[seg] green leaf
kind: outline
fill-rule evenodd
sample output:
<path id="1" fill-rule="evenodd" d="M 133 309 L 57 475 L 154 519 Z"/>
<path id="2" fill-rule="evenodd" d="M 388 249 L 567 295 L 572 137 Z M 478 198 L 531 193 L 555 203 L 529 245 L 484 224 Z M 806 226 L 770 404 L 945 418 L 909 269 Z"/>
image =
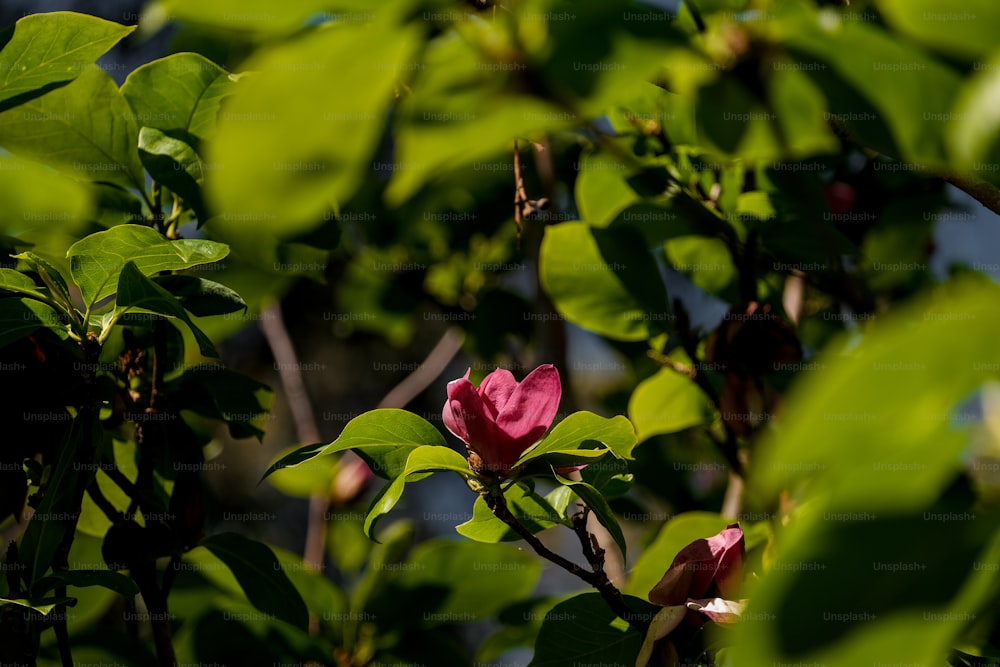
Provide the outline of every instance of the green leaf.
<path id="1" fill-rule="evenodd" d="M 394 171 L 385 196 L 392 206 L 410 199 L 423 186 L 446 172 L 466 169 L 477 161 L 489 159 L 512 150 L 514 140 L 548 131 L 562 130 L 578 123 L 576 115 L 538 96 L 525 95 L 520 88 L 521 72 L 497 69 L 495 59 L 477 44 L 495 41 L 496 33 L 485 23 L 463 21 L 455 27 L 465 38 L 433 40 L 425 51 L 417 74 L 409 85 L 412 92 L 401 101 L 395 121 L 395 164 L 400 167 Z M 526 144 L 522 142 L 519 146 L 523 152 Z"/>
<path id="2" fill-rule="evenodd" d="M 1000 22 L 1000 12 L 997 4 L 991 0 L 964 0 L 961 5 L 947 6 L 933 0 L 876 0 L 874 4 L 893 29 L 934 49 L 972 60 L 984 58 L 997 48 L 996 34 L 991 28 Z"/>
<path id="3" fill-rule="evenodd" d="M 528 667 L 577 667 L 581 665 L 617 665 L 630 667 L 634 665 L 643 640 L 642 634 L 628 627 L 624 621 L 618 618 L 597 592 L 580 594 L 555 606 L 546 616 L 536 640 L 534 656 Z M 651 618 L 657 609 L 639 599 L 626 596 L 626 604 L 639 613 L 648 612 Z"/>
<path id="4" fill-rule="evenodd" d="M 133 261 L 129 261 L 121 271 L 118 283 L 116 302 L 116 313 L 137 309 L 180 319 L 188 326 L 195 338 L 203 355 L 217 358 L 219 355 L 212 341 L 193 323 L 181 304 L 174 296 L 142 274 Z"/>
<path id="5" fill-rule="evenodd" d="M 931 503 L 961 469 L 961 451 L 967 446 L 968 434 L 953 427 L 951 415 L 985 383 L 995 380 L 1000 358 L 992 333 L 1000 324 L 1000 315 L 994 307 L 1000 288 L 990 281 L 961 280 L 945 284 L 925 298 L 906 305 L 866 330 L 865 338 L 848 352 L 845 347 L 852 344 L 846 334 L 814 359 L 820 371 L 803 374 L 797 389 L 784 405 L 780 429 L 757 445 L 753 489 L 771 499 L 799 481 L 806 470 L 814 493 L 827 496 L 827 504 L 836 511 L 904 511 Z"/>
<path id="6" fill-rule="evenodd" d="M 369 168 L 384 128 L 397 77 L 411 63 L 418 39 L 418 28 L 400 26 L 391 12 L 383 10 L 374 23 L 364 26 L 349 23 L 309 32 L 297 39 L 266 50 L 246 61 L 246 68 L 254 72 L 228 101 L 215 140 L 208 146 L 207 162 L 217 166 L 207 183 L 209 205 L 222 213 L 211 222 L 215 235 L 239 247 L 242 254 L 263 253 L 255 245 L 285 241 L 318 228 L 329 211 L 346 202 L 370 175 Z M 236 14 L 247 13 L 242 5 Z"/>
<path id="7" fill-rule="evenodd" d="M 979 71 L 973 73 L 963 88 L 955 104 L 954 116 L 961 121 L 950 123 L 947 129 L 947 138 L 950 153 L 956 158 L 956 167 L 968 171 L 980 171 L 984 177 L 996 179 L 996 165 L 1000 160 L 1000 120 L 994 112 L 1000 95 L 1000 53 L 996 53 L 984 63 Z"/>
<path id="8" fill-rule="evenodd" d="M 0 234 L 15 235 L 22 240 L 38 243 L 53 236 L 53 232 L 62 231 L 73 233 L 80 229 L 91 216 L 93 197 L 84 184 L 79 183 L 39 164 L 9 156 L 0 158 L 0 198 L 4 203 L 0 216 Z"/>
<path id="9" fill-rule="evenodd" d="M 641 199 L 639 195 L 629 184 L 627 179 L 636 172 L 603 151 L 584 155 L 579 162 L 579 173 L 575 185 L 575 196 L 581 219 L 596 227 L 603 227 L 607 225 L 626 208 L 640 203 Z"/>
<path id="10" fill-rule="evenodd" d="M 444 439 L 439 431 L 426 420 L 411 412 L 399 409 L 377 409 L 355 417 L 344 428 L 340 436 L 328 445 L 312 444 L 295 451 L 272 464 L 262 477 L 261 481 L 276 470 L 296 466 L 317 456 L 353 449 L 366 460 L 374 473 L 388 479 L 393 479 L 400 475 L 405 467 L 409 454 L 414 450 L 427 444 L 446 449 Z"/>
<path id="11" fill-rule="evenodd" d="M 72 606 L 76 605 L 76 599 L 67 597 L 60 598 L 20 599 L 8 599 L 0 598 L 0 606 L 9 605 L 16 605 L 31 609 L 45 616 L 52 612 L 54 608 L 61 605 Z"/>
<path id="12" fill-rule="evenodd" d="M 377 521 L 394 507 L 401 497 L 406 483 L 426 478 L 430 472 L 449 471 L 456 472 L 467 479 L 473 476 L 465 457 L 450 448 L 441 446 L 420 446 L 410 451 L 403 471 L 382 489 L 369 508 L 364 525 L 365 534 L 371 537 Z"/>
<path id="13" fill-rule="evenodd" d="M 51 300 L 50 296 L 41 288 L 28 276 L 14 269 L 4 268 L 0 268 L 0 289 L 4 290 L 43 302 L 47 303 Z"/>
<path id="14" fill-rule="evenodd" d="M 544 498 L 522 483 L 516 483 L 504 493 L 508 507 L 513 515 L 533 534 L 559 524 L 570 525 Z M 509 526 L 495 516 L 481 496 L 478 496 L 473 507 L 473 515 L 471 519 L 455 528 L 458 533 L 477 542 L 492 543 L 504 541 L 513 541 L 521 539 Z"/>
<path id="15" fill-rule="evenodd" d="M 630 421 L 621 415 L 611 418 L 605 418 L 587 411 L 581 411 L 569 415 L 553 428 L 551 432 L 538 443 L 524 452 L 514 465 L 519 466 L 538 458 L 556 452 L 566 452 L 597 443 L 602 444 L 618 458 L 633 459 L 631 452 L 636 443 L 635 432 Z M 555 465 L 570 465 L 560 462 Z"/>
<path id="16" fill-rule="evenodd" d="M 127 103 L 120 94 L 114 80 L 100 68 L 84 69 L 76 79 L 69 84 L 0 114 L 0 146 L 13 153 L 90 180 L 114 183 L 123 187 L 143 190 L 145 184 L 141 165 L 136 149 L 138 129 L 132 117 Z"/>
<path id="17" fill-rule="evenodd" d="M 71 260 L 72 277 L 80 288 L 86 305 L 91 308 L 94 303 L 114 293 L 118 282 L 118 276 L 126 262 L 133 262 L 142 274 L 147 276 L 162 271 L 180 270 L 217 261 L 227 256 L 229 251 L 226 245 L 212 241 L 195 239 L 168 240 L 155 230 L 141 225 L 121 225 L 105 231 L 92 234 L 72 245 L 66 254 Z"/>
<path id="18" fill-rule="evenodd" d="M 651 329 L 647 321 L 649 316 L 640 301 L 634 297 L 616 274 L 615 269 L 602 255 L 598 243 L 587 224 L 578 221 L 546 226 L 540 250 L 540 276 L 543 287 L 555 304 L 558 311 L 573 323 L 602 335 L 618 340 L 635 341 L 649 338 Z"/>
<path id="19" fill-rule="evenodd" d="M 177 53 L 147 63 L 131 71 L 120 91 L 130 105 L 138 125 L 166 132 L 180 130 L 195 138 L 200 144 L 213 136 L 223 99 L 233 92 L 236 78 L 198 53 Z"/>
<path id="20" fill-rule="evenodd" d="M 34 595 L 39 596 L 60 586 L 70 586 L 81 587 L 100 586 L 118 593 L 130 601 L 139 593 L 138 587 L 132 579 L 127 576 L 117 572 L 104 570 L 72 570 L 55 572 L 35 582 L 31 589 Z"/>
<path id="21" fill-rule="evenodd" d="M 327 495 L 330 491 L 331 482 L 334 480 L 339 461 L 337 457 L 325 456 L 316 458 L 306 464 L 281 468 L 274 471 L 269 475 L 270 483 L 277 489 L 288 496 L 307 498 L 317 495 Z M 283 459 L 295 451 L 301 451 L 307 448 L 298 448 L 293 446 L 281 453 L 279 459 Z M 319 443 L 318 447 L 325 447 L 326 443 Z"/>
<path id="22" fill-rule="evenodd" d="M 29 251 L 12 256 L 22 261 L 30 271 L 37 273 L 42 281 L 48 288 L 51 294 L 68 307 L 72 307 L 72 300 L 66 280 L 59 271 L 40 256 Z"/>
<path id="23" fill-rule="evenodd" d="M 619 524 L 616 516 L 601 493 L 595 488 L 586 482 L 572 480 L 554 471 L 555 479 L 561 484 L 572 489 L 594 514 L 600 523 L 606 528 L 615 541 L 624 559 L 627 552 L 627 547 L 624 535 Z"/>
<path id="24" fill-rule="evenodd" d="M 425 627 L 460 622 L 471 622 L 492 617 L 508 604 L 527 598 L 534 589 L 541 574 L 542 564 L 537 558 L 509 545 L 489 545 L 440 539 L 423 542 L 414 549 L 407 563 L 393 583 L 419 595 L 421 591 L 445 591 L 444 595 L 432 613 L 424 613 L 421 625 Z"/>
<path id="25" fill-rule="evenodd" d="M 251 603 L 258 609 L 303 630 L 308 627 L 308 610 L 304 601 L 281 567 L 275 554 L 268 546 L 235 533 L 220 533 L 204 540 L 201 545 L 229 567 Z"/>
<path id="26" fill-rule="evenodd" d="M 236 438 L 256 437 L 259 441 L 264 435 L 263 427 L 273 402 L 273 393 L 268 386 L 239 373 L 220 367 L 205 367 L 188 370 L 179 378 L 168 383 L 168 387 L 176 390 L 177 395 L 182 397 L 179 408 L 189 410 L 203 417 L 225 421 L 231 437 Z"/>
<path id="27" fill-rule="evenodd" d="M 206 212 L 201 190 L 201 185 L 203 178 L 203 164 L 195 149 L 188 143 L 154 128 L 142 127 L 139 132 L 138 149 L 140 160 L 154 181 L 166 186 L 178 195 L 191 207 L 199 221 L 203 222 L 208 216 Z"/>
<path id="28" fill-rule="evenodd" d="M 672 433 L 696 426 L 710 424 L 714 415 L 714 408 L 705 393 L 689 378 L 670 368 L 663 368 L 651 377 L 640 383 L 631 396 L 628 408 L 629 417 L 634 425 L 640 442 L 658 434 Z"/>
<path id="29" fill-rule="evenodd" d="M 358 624 L 358 619 L 368 607 L 371 600 L 381 592 L 397 568 L 396 565 L 402 562 L 414 539 L 414 528 L 408 521 L 397 521 L 388 526 L 381 534 L 382 541 L 374 545 L 368 558 L 364 575 L 350 595 L 350 615 L 344 624 L 344 634 L 348 635 Z"/>
<path id="30" fill-rule="evenodd" d="M 786 45 L 795 52 L 804 54 L 802 64 L 825 93 L 831 117 L 845 120 L 843 124 L 864 144 L 904 160 L 943 167 L 948 167 L 948 159 L 944 150 L 944 133 L 950 122 L 953 100 L 958 96 L 961 80 L 957 71 L 868 21 L 845 21 L 825 20 L 831 14 L 823 14 L 824 21 L 814 17 L 790 22 L 782 27 Z M 817 70 L 817 61 L 826 67 Z"/>
<path id="31" fill-rule="evenodd" d="M 137 26 L 125 26 L 85 14 L 73 12 L 53 12 L 27 15 L 18 20 L 12 28 L 12 34 L 0 51 L 0 110 L 8 109 L 71 81 L 96 60 L 124 37 L 135 30 Z"/>
<path id="32" fill-rule="evenodd" d="M 284 33 L 292 33 L 302 28 L 308 18 L 318 13 L 328 11 L 336 5 L 326 0 L 290 0 L 279 7 L 269 0 L 216 0 L 211 3 L 206 3 L 195 0 L 163 0 L 160 4 L 164 12 L 173 19 L 216 28 L 227 31 L 235 31 L 254 35 L 274 37 Z"/>
<path id="33" fill-rule="evenodd" d="M 815 361 L 821 370 L 803 375 L 784 405 L 781 421 L 757 445 L 749 493 L 767 504 L 787 492 L 798 505 L 775 543 L 767 573 L 747 588 L 752 619 L 737 630 L 738 663 L 755 664 L 795 660 L 845 665 L 856 659 L 928 664 L 940 658 L 975 617 L 993 605 L 1000 519 L 971 488 L 981 437 L 964 412 L 973 396 L 985 403 L 995 384 L 1000 360 L 994 338 L 1000 319 L 995 307 L 1000 290 L 993 282 L 959 277 L 871 322 L 860 339 L 845 335 L 827 345 Z"/>
<path id="34" fill-rule="evenodd" d="M 153 281 L 176 297 L 188 312 L 198 317 L 227 314 L 241 310 L 246 311 L 247 305 L 243 298 L 235 291 L 220 283 L 190 275 L 171 274 L 153 277 Z"/>
<path id="35" fill-rule="evenodd" d="M 624 592 L 646 599 L 650 590 L 658 583 L 673 561 L 675 557 L 682 549 L 698 539 L 712 537 L 728 526 L 732 522 L 717 514 L 706 512 L 686 512 L 673 517 L 661 526 L 655 538 L 641 553 L 631 569 Z"/>
<path id="36" fill-rule="evenodd" d="M 80 450 L 85 451 L 86 443 L 100 432 L 100 427 L 93 422 L 96 415 L 82 413 L 73 419 L 64 439 L 60 444 L 51 474 L 48 480 L 45 494 L 28 524 L 21 539 L 19 550 L 21 560 L 26 566 L 23 578 L 32 584 L 43 577 L 49 569 L 65 534 L 76 523 L 71 518 L 74 512 L 74 499 L 81 495 L 95 474 L 90 461 L 78 459 Z"/>
<path id="37" fill-rule="evenodd" d="M 62 324 L 56 311 L 47 305 L 32 299 L 22 298 L 0 298 L 0 348 L 32 333 L 42 326 L 46 326 L 61 333 L 65 337 L 65 328 Z"/>

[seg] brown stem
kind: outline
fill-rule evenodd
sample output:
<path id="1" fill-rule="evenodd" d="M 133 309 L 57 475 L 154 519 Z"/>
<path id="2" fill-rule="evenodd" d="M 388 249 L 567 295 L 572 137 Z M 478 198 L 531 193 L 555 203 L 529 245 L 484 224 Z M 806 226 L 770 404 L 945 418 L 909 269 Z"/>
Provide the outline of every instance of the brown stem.
<path id="1" fill-rule="evenodd" d="M 260 322 L 260 326 L 274 357 L 286 398 L 292 413 L 298 439 L 305 443 L 315 443 L 322 440 L 318 425 L 300 369 L 298 358 L 289 334 L 284 324 L 280 303 L 276 300 L 266 309 Z M 322 568 L 326 528 L 326 514 L 329 508 L 329 501 L 326 495 L 317 494 L 310 499 L 306 538 L 302 558 L 308 566 L 317 571 Z"/>
<path id="2" fill-rule="evenodd" d="M 705 374 L 698 371 L 697 339 L 690 330 L 687 312 L 679 300 L 674 300 L 674 310 L 678 317 L 677 331 L 682 347 L 695 365 L 692 369 L 693 374 L 683 373 L 692 379 L 702 391 L 706 394 L 717 410 L 722 411 L 721 398 Z M 723 421 L 725 436 L 724 440 L 713 439 L 729 465 L 732 473 L 740 477 L 745 477 L 745 467 L 739 453 L 739 445 L 736 435 L 728 425 Z"/>
<path id="3" fill-rule="evenodd" d="M 1000 214 L 1000 189 L 993 185 L 985 181 L 969 176 L 963 176 L 951 174 L 944 176 L 944 180 L 966 193 L 978 201 L 984 206 L 995 213 Z"/>
<path id="4" fill-rule="evenodd" d="M 510 511 L 502 492 L 492 493 L 488 491 L 483 493 L 483 498 L 493 513 L 528 543 L 537 554 L 571 573 L 596 589 L 614 612 L 634 629 L 644 635 L 649 624 L 628 607 L 620 591 L 611 583 L 603 569 L 603 550 L 597 545 L 590 544 L 589 533 L 586 533 L 585 520 L 581 522 L 583 533 L 588 536 L 580 540 L 585 543 L 584 552 L 593 570 L 587 570 L 545 547 L 535 535 L 518 521 Z M 574 519 L 574 528 L 579 536 L 581 529 L 576 527 L 577 523 Z"/>

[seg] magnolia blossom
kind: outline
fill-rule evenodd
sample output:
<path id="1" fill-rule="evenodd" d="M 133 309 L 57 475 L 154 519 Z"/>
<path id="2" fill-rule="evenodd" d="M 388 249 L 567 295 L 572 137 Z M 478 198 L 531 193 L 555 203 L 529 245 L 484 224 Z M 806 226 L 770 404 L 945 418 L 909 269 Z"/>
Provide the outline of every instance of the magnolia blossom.
<path id="1" fill-rule="evenodd" d="M 657 642 L 667 636 L 691 613 L 715 622 L 728 623 L 738 621 L 747 602 L 736 599 L 742 578 L 745 553 L 744 535 L 738 524 L 732 524 L 715 536 L 694 541 L 679 552 L 662 578 L 649 593 L 649 600 L 664 607 L 653 619 L 636 663 L 637 667 L 646 665 L 652 655 Z"/>
<path id="2" fill-rule="evenodd" d="M 512 373 L 504 369 L 498 369 L 486 376 L 478 388 L 471 383 L 468 370 L 464 377 L 450 382 L 447 389 L 448 395 L 442 414 L 445 427 L 466 444 L 469 451 L 470 468 L 477 472 L 486 472 L 500 476 L 505 475 L 525 450 L 539 440 L 550 426 L 556 414 L 561 398 L 561 385 L 558 372 L 552 364 L 538 366 L 519 384 Z"/>

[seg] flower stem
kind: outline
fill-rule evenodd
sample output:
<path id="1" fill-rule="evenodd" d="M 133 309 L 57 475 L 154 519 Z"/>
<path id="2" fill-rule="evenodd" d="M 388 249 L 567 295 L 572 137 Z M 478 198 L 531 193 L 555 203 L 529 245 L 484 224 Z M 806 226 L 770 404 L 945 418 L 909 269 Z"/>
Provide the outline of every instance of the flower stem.
<path id="1" fill-rule="evenodd" d="M 574 521 L 574 528 L 584 547 L 584 553 L 591 565 L 592 570 L 585 569 L 549 549 L 512 514 L 502 493 L 498 490 L 494 493 L 487 491 L 482 494 L 487 505 L 495 515 L 528 543 L 537 554 L 571 573 L 596 589 L 615 614 L 627 622 L 630 627 L 644 635 L 649 623 L 627 606 L 621 592 L 609 579 L 603 568 L 604 560 L 604 550 L 591 544 L 585 523 Z"/>

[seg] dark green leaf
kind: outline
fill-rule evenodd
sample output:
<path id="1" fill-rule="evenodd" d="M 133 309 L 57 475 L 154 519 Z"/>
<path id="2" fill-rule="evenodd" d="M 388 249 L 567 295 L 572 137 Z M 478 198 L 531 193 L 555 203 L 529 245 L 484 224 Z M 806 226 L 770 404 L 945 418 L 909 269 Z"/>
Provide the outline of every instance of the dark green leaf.
<path id="1" fill-rule="evenodd" d="M 166 186 L 178 195 L 191 207 L 200 222 L 208 219 L 201 190 L 203 178 L 203 164 L 196 150 L 184 140 L 167 134 L 155 128 L 143 127 L 139 130 L 138 149 L 140 160 L 154 181 Z"/>
<path id="2" fill-rule="evenodd" d="M 555 472 L 555 478 L 559 483 L 571 488 L 589 508 L 594 514 L 598 520 L 610 533 L 620 550 L 624 559 L 626 555 L 626 544 L 624 536 L 616 516 L 607 503 L 607 501 L 601 493 L 588 483 L 581 481 L 575 481 Z"/>
<path id="3" fill-rule="evenodd" d="M 247 304 L 237 292 L 222 284 L 209 280 L 189 275 L 171 274 L 153 277 L 153 281 L 176 297 L 188 312 L 198 317 L 227 314 L 240 310 L 247 311 Z"/>
<path id="4" fill-rule="evenodd" d="M 116 592 L 131 601 L 134 596 L 139 594 L 139 589 L 132 579 L 120 573 L 112 571 L 90 570 L 72 570 L 55 572 L 35 582 L 31 589 L 33 593 L 40 596 L 49 591 L 61 586 L 72 586 L 79 587 L 100 586 Z"/>
<path id="5" fill-rule="evenodd" d="M 116 312 L 121 312 L 138 309 L 180 319 L 188 326 L 197 341 L 202 354 L 209 357 L 219 357 L 218 353 L 212 341 L 194 324 L 181 304 L 174 296 L 142 274 L 133 261 L 129 261 L 121 271 L 118 283 L 116 302 Z"/>
<path id="6" fill-rule="evenodd" d="M 534 656 L 528 667 L 576 667 L 589 664 L 633 667 L 644 639 L 640 633 L 629 628 L 625 622 L 618 618 L 597 592 L 580 594 L 555 606 L 547 615 L 538 634 Z M 651 619 L 657 609 L 641 600 L 626 596 L 626 604 L 639 613 L 649 613 Z"/>
<path id="7" fill-rule="evenodd" d="M 175 395 L 182 409 L 190 410 L 204 417 L 226 422 L 231 436 L 235 438 L 255 437 L 261 439 L 264 434 L 263 427 L 273 401 L 273 393 L 268 386 L 239 373 L 221 367 L 204 367 L 187 370 L 182 376 L 167 385 Z"/>
<path id="8" fill-rule="evenodd" d="M 258 609 L 303 630 L 308 627 L 308 610 L 304 601 L 283 570 L 273 551 L 265 545 L 235 533 L 221 533 L 205 539 L 201 545 L 226 564 L 235 576 L 250 602 Z"/>

